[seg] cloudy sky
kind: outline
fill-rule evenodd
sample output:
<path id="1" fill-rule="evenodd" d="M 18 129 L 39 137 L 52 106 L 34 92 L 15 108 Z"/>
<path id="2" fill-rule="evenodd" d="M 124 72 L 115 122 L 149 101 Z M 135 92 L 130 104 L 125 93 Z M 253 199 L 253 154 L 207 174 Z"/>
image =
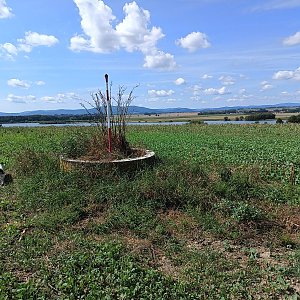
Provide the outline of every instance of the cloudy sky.
<path id="1" fill-rule="evenodd" d="M 128 91 L 138 83 L 140 85 L 135 91 L 136 98 L 133 104 L 152 108 L 173 107 L 185 107 L 198 108 L 291 102 L 300 102 L 300 0 L 154 0 L 150 1 L 138 0 L 132 2 L 120 0 L 25 0 L 0 0 L 0 112 L 16 112 L 41 109 L 72 109 L 81 108 L 80 103 L 91 100 L 90 94 L 105 87 L 104 74 L 108 72 L 114 91 L 120 85 L 127 85 Z"/>

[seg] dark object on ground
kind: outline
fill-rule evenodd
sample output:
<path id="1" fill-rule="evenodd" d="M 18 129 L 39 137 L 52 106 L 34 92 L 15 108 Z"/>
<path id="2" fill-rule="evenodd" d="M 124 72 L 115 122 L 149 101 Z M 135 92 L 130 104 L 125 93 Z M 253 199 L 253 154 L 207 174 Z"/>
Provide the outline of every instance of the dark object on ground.
<path id="1" fill-rule="evenodd" d="M 226 182 L 230 181 L 232 174 L 232 173 L 231 169 L 227 168 L 223 168 L 225 169 L 222 169 L 220 173 L 221 179 L 221 180 Z"/>
<path id="2" fill-rule="evenodd" d="M 3 164 L 0 164 L 0 186 L 3 186 L 8 184 L 12 182 L 13 180 L 11 174 L 8 174 L 4 172 Z"/>

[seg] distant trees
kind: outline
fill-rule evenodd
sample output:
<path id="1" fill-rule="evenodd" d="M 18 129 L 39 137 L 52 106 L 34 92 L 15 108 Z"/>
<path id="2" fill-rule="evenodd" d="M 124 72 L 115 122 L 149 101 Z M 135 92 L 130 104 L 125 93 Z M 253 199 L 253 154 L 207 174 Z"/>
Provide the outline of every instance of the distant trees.
<path id="1" fill-rule="evenodd" d="M 246 122 L 247 121 L 257 121 L 271 119 L 275 119 L 275 114 L 273 113 L 267 112 L 263 112 L 265 113 L 259 113 L 248 115 L 245 117 Z"/>
<path id="2" fill-rule="evenodd" d="M 82 121 L 94 121 L 100 118 L 98 114 L 91 114 L 89 115 L 40 115 L 18 116 L 0 116 L 0 123 L 16 123 L 33 122 L 58 123 Z"/>
<path id="3" fill-rule="evenodd" d="M 291 123 L 300 123 L 300 114 L 296 115 L 293 115 L 288 118 L 288 122 Z"/>

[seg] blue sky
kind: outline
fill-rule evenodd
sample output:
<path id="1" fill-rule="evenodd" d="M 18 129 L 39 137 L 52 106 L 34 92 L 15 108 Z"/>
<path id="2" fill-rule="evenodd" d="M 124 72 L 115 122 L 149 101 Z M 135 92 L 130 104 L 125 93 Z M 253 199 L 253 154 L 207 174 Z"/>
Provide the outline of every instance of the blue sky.
<path id="1" fill-rule="evenodd" d="M 288 102 L 300 102 L 300 0 L 154 0 L 150 1 L 96 0 L 0 0 L 0 112 L 16 112 L 43 109 L 76 109 L 81 107 L 80 103 L 91 100 L 90 93 L 105 89 L 104 74 L 108 73 L 115 92 L 119 85 L 127 85 L 128 91 L 138 83 L 140 85 L 135 91 L 136 98 L 133 104 L 152 108 L 175 107 L 199 108 L 244 105 L 269 104 Z"/>

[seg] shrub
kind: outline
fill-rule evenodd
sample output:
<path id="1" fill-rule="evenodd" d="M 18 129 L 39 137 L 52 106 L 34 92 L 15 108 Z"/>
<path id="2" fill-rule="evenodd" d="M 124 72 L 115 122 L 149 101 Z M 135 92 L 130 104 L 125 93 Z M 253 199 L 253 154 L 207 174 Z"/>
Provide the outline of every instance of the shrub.
<path id="1" fill-rule="evenodd" d="M 249 115 L 245 117 L 245 120 L 248 121 L 255 121 L 271 119 L 275 119 L 275 114 L 268 112 L 264 112 L 266 113 L 258 113 Z"/>
<path id="2" fill-rule="evenodd" d="M 296 115 L 293 115 L 288 118 L 288 122 L 291 123 L 300 123 L 300 114 Z"/>

